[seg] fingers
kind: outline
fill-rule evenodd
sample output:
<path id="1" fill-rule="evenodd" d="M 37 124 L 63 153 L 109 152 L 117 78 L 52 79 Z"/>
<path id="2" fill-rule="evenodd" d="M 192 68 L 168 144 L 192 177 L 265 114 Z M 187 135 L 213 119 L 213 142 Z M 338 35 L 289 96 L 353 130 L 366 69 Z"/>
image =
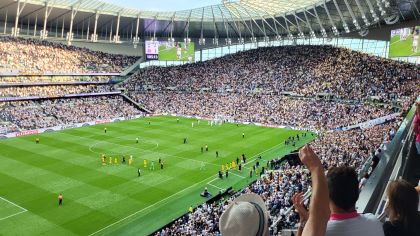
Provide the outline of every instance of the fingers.
<path id="1" fill-rule="evenodd" d="M 303 205 L 303 200 L 304 202 L 303 196 L 303 192 L 298 192 L 300 193 L 295 193 L 292 198 L 293 205 L 295 206 L 299 206 Z"/>

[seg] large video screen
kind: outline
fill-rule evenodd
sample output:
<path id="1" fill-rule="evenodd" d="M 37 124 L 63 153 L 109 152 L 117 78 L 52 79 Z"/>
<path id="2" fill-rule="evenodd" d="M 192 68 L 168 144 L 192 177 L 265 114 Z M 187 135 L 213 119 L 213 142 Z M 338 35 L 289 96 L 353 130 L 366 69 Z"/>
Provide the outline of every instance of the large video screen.
<path id="1" fill-rule="evenodd" d="M 187 43 L 182 42 L 160 41 L 145 41 L 145 54 L 147 60 L 157 60 L 180 61 L 185 61 L 194 62 L 195 51 L 195 47 L 193 42 Z"/>
<path id="2" fill-rule="evenodd" d="M 420 56 L 420 52 L 418 47 L 419 43 L 419 34 L 420 26 L 414 26 L 416 27 L 403 28 L 399 29 L 391 30 L 391 36 L 389 50 L 389 57 L 401 57 Z"/>

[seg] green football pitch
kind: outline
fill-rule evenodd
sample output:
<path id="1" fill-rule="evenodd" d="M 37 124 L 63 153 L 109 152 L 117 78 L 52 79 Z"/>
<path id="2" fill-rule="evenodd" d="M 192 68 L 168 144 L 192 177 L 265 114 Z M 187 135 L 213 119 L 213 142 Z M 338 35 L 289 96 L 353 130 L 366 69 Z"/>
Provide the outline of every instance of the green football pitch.
<path id="1" fill-rule="evenodd" d="M 185 52 L 184 47 L 185 43 L 180 43 L 182 48 L 181 55 L 181 60 L 177 59 L 177 51 L 176 47 L 174 47 L 167 49 L 165 45 L 160 45 L 159 48 L 159 56 L 158 54 L 159 60 L 177 61 L 187 61 L 189 56 L 193 57 L 192 58 L 193 63 L 194 62 L 195 54 L 195 48 L 194 43 L 189 43 L 186 51 Z"/>
<path id="2" fill-rule="evenodd" d="M 194 119 L 180 118 L 179 123 L 175 117 L 161 116 L 112 123 L 9 139 L 0 140 L 0 235 L 148 235 L 173 220 L 186 213 L 190 206 L 195 206 L 207 200 L 199 195 L 206 186 L 213 195 L 231 186 L 238 190 L 256 179 L 249 177 L 249 169 L 258 155 L 262 156 L 264 166 L 265 161 L 286 154 L 312 140 L 314 136 L 310 135 L 300 139 L 295 148 L 284 145 L 284 140 L 303 131 L 262 127 L 251 125 L 224 124 L 220 126 L 210 126 L 203 120 L 199 123 Z M 236 170 L 231 171 L 228 179 L 218 179 L 217 173 L 222 165 L 235 159 L 243 153 L 248 157 L 242 173 Z M 118 164 L 101 164 L 101 153 L 106 153 L 107 157 L 118 157 Z M 121 163 L 122 155 L 133 155 L 133 162 L 131 166 Z M 153 159 L 156 163 L 154 171 L 143 167 L 143 159 L 148 159 L 148 168 Z M 58 193 L 63 193 L 64 198 L 63 205 L 58 207 Z M 164 168 L 160 169 L 157 163 L 160 157 L 164 162 Z M 200 147 L 208 145 L 210 151 L 202 153 Z M 137 176 L 137 167 L 141 168 L 141 177 Z M 188 144 L 183 144 L 183 137 L 188 137 Z M 34 142 L 37 137 L 41 139 L 39 145 Z M 214 157 L 216 149 L 219 153 L 219 158 Z M 204 162 L 204 169 L 199 169 Z M 136 137 L 140 140 L 137 144 Z"/>

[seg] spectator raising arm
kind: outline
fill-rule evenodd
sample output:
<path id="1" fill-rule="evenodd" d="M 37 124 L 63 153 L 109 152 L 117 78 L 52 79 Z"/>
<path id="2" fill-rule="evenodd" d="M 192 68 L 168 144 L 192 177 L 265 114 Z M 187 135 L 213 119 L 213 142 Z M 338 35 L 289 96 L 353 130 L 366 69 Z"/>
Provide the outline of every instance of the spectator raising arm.
<path id="1" fill-rule="evenodd" d="M 317 236 L 324 235 L 326 231 L 326 226 L 330 215 L 329 204 L 329 200 L 327 182 L 324 172 L 324 169 L 319 158 L 317 156 L 313 151 L 309 145 L 305 145 L 299 152 L 300 159 L 304 165 L 308 168 L 311 173 L 312 179 L 312 196 L 309 213 L 308 220 L 306 224 L 303 229 L 302 236 Z M 293 200 L 301 202 L 302 195 L 298 196 L 295 196 Z"/>

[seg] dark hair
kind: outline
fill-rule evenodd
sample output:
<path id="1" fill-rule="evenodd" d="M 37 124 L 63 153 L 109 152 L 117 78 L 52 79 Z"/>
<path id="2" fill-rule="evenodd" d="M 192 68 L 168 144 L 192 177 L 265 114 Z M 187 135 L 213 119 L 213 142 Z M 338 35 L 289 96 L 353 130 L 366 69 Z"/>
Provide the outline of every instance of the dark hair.
<path id="1" fill-rule="evenodd" d="M 418 215 L 417 210 L 419 202 L 419 198 L 418 194 L 413 185 L 408 182 L 404 180 L 397 180 L 390 182 L 387 189 L 388 203 L 386 208 L 386 212 L 388 216 L 391 223 L 401 222 L 405 230 L 409 230 L 418 219 Z"/>
<path id="2" fill-rule="evenodd" d="M 365 173 L 364 176 L 364 178 L 368 179 L 369 178 L 369 174 L 367 173 Z"/>
<path id="3" fill-rule="evenodd" d="M 352 210 L 355 206 L 355 204 L 358 199 L 359 195 L 358 180 L 357 175 L 354 168 L 348 167 L 334 167 L 329 170 L 327 176 L 328 187 L 329 189 L 329 196 L 332 202 L 338 207 L 346 211 Z"/>

